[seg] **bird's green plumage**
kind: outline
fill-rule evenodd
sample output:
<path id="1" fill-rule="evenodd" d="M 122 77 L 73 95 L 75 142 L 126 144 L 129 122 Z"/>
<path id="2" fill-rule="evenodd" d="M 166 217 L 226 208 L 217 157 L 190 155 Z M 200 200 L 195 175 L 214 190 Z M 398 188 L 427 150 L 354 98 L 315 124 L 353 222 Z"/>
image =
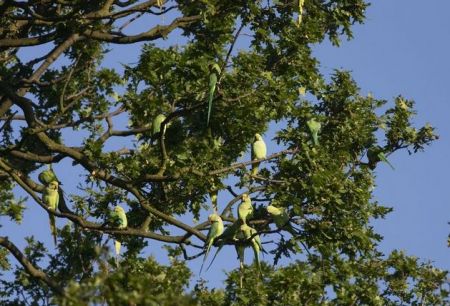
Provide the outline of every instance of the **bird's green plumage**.
<path id="1" fill-rule="evenodd" d="M 207 270 L 210 268 L 216 257 L 227 241 L 232 240 L 236 240 L 236 235 L 239 229 L 240 224 L 239 220 L 229 226 L 225 228 L 225 229 L 222 234 L 217 238 L 221 238 L 220 239 L 218 243 L 218 247 L 207 269 Z"/>
<path id="2" fill-rule="evenodd" d="M 242 201 L 238 207 L 238 217 L 242 222 L 242 223 L 246 224 L 247 220 L 247 219 L 251 217 L 253 213 L 253 208 L 251 200 L 248 194 L 244 193 L 242 196 Z"/>
<path id="3" fill-rule="evenodd" d="M 242 224 L 244 225 L 241 225 L 240 230 L 243 235 L 244 241 L 248 242 L 252 248 L 257 265 L 258 268 L 261 273 L 260 256 L 260 252 L 263 251 L 263 250 L 260 238 L 255 229 L 251 227 L 246 224 Z M 250 239 L 250 242 L 247 241 Z M 242 237 L 241 235 L 241 239 L 242 241 Z"/>
<path id="4" fill-rule="evenodd" d="M 216 238 L 223 234 L 224 230 L 224 226 L 222 220 L 218 214 L 211 214 L 208 218 L 208 220 L 211 225 L 210 229 L 208 233 L 204 248 L 205 248 L 205 255 L 201 266 L 200 273 L 201 273 L 204 264 L 206 260 L 209 253 L 210 249 L 214 242 Z"/>
<path id="5" fill-rule="evenodd" d="M 378 146 L 375 146 L 368 149 L 367 154 L 369 168 L 373 170 L 378 162 L 382 161 L 386 163 L 394 170 L 396 170 L 395 169 L 392 164 L 388 161 L 386 156 L 382 147 Z"/>
<path id="6" fill-rule="evenodd" d="M 153 119 L 152 124 L 152 136 L 153 140 L 156 136 L 157 137 L 161 130 L 161 124 L 166 118 L 166 116 L 162 114 L 159 114 Z"/>
<path id="7" fill-rule="evenodd" d="M 209 126 L 210 116 L 211 116 L 212 104 L 219 76 L 221 74 L 221 70 L 218 64 L 213 64 L 211 65 L 210 66 L 209 83 L 208 90 L 208 103 L 207 122 L 207 126 Z"/>
<path id="8" fill-rule="evenodd" d="M 265 143 L 261 135 L 259 134 L 255 134 L 254 141 L 252 145 L 251 156 L 252 161 L 266 158 L 267 150 L 266 144 Z M 252 166 L 252 175 L 256 175 L 258 172 L 259 164 L 261 163 L 253 163 Z"/>
<path id="9" fill-rule="evenodd" d="M 126 214 L 124 210 L 121 206 L 117 205 L 114 209 L 110 216 L 112 223 L 120 229 L 123 229 L 127 227 L 128 223 Z M 115 242 L 115 249 L 116 255 L 120 255 L 121 242 L 117 240 Z"/>
<path id="10" fill-rule="evenodd" d="M 58 207 L 59 201 L 59 193 L 58 191 L 59 185 L 57 181 L 51 181 L 45 188 L 43 193 L 42 198 L 43 203 L 47 206 L 49 210 L 54 211 L 56 211 Z M 56 237 L 57 233 L 56 230 L 56 223 L 54 215 L 49 213 L 50 222 L 50 226 L 51 232 L 54 240 L 55 246 L 57 242 Z"/>
<path id="11" fill-rule="evenodd" d="M 277 227 L 280 228 L 284 227 L 289 221 L 289 216 L 284 209 L 278 208 L 274 206 L 270 205 L 267 208 L 267 212 L 271 215 Z"/>
<path id="12" fill-rule="evenodd" d="M 289 222 L 290 219 L 288 214 L 284 208 L 278 208 L 272 205 L 269 205 L 266 209 L 267 211 L 272 217 L 278 229 L 283 229 L 289 232 L 294 236 L 298 235 L 298 233 L 292 226 Z"/>
<path id="13" fill-rule="evenodd" d="M 48 169 L 43 171 L 38 175 L 38 180 L 43 184 L 47 186 L 50 183 L 54 181 L 58 181 L 58 180 L 55 174 L 51 168 Z"/>
<path id="14" fill-rule="evenodd" d="M 320 131 L 321 127 L 321 123 L 314 120 L 316 119 L 313 118 L 307 121 L 307 125 L 309 129 L 314 146 L 319 144 L 318 135 Z"/>

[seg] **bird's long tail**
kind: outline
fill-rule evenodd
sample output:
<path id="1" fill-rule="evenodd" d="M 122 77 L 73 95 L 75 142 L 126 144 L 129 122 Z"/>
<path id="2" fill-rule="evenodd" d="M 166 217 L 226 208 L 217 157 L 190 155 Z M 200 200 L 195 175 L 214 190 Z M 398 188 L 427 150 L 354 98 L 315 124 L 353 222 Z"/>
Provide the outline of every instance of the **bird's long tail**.
<path id="1" fill-rule="evenodd" d="M 381 152 L 378 154 L 378 158 L 382 161 L 386 163 L 394 170 L 396 169 L 393 166 L 388 160 L 386 156 L 383 152 Z"/>
<path id="2" fill-rule="evenodd" d="M 313 144 L 316 146 L 319 145 L 318 134 L 317 132 L 314 132 L 312 135 Z"/>
<path id="3" fill-rule="evenodd" d="M 210 117 L 212 108 L 212 104 L 215 90 L 215 86 L 210 86 L 209 92 L 208 103 L 207 123 L 207 126 L 209 126 Z"/>
<path id="4" fill-rule="evenodd" d="M 258 163 L 254 163 L 252 164 L 252 168 L 251 175 L 253 176 L 257 175 L 257 174 L 259 170 L 259 168 L 260 162 L 256 162 Z"/>
<path id="5" fill-rule="evenodd" d="M 216 252 L 213 257 L 208 267 L 207 268 L 208 271 L 209 269 L 212 265 L 216 257 L 222 248 L 223 245 L 220 245 L 216 251 Z"/>
<path id="6" fill-rule="evenodd" d="M 120 241 L 116 240 L 115 241 L 115 250 L 116 256 L 119 256 L 120 255 L 121 243 Z"/>
<path id="7" fill-rule="evenodd" d="M 244 272 L 244 254 L 245 250 L 238 247 L 236 247 L 236 249 L 238 256 L 239 262 L 240 268 L 239 266 L 240 274 L 239 280 L 240 286 L 241 290 L 243 286 Z"/>
<path id="8" fill-rule="evenodd" d="M 262 277 L 261 262 L 259 248 L 256 246 L 251 247 L 253 248 L 254 255 L 257 267 L 260 274 Z"/>
<path id="9" fill-rule="evenodd" d="M 51 233 L 53 237 L 53 240 L 56 247 L 57 244 L 57 237 L 56 224 L 55 217 L 51 214 L 49 214 L 50 223 L 50 227 Z"/>
<path id="10" fill-rule="evenodd" d="M 210 250 L 211 245 L 208 245 L 206 249 L 205 255 L 203 259 L 203 260 L 199 274 L 203 273 L 202 272 L 203 267 L 205 263 Z"/>

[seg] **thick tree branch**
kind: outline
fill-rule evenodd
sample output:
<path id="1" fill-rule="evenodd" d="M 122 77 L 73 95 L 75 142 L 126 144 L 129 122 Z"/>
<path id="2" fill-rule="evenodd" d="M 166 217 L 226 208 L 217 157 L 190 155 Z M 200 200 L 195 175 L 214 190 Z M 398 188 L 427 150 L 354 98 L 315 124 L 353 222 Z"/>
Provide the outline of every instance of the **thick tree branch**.
<path id="1" fill-rule="evenodd" d="M 40 197 L 34 191 L 42 192 L 43 186 L 37 184 L 23 174 L 15 170 L 4 161 L 0 159 L 0 168 L 4 171 L 35 200 L 38 204 L 40 206 L 49 213 L 61 218 L 67 218 L 84 229 L 103 233 L 116 234 L 120 234 L 143 237 L 170 243 L 180 243 L 185 241 L 184 236 L 171 236 L 158 234 L 142 229 L 129 228 L 123 229 L 114 228 L 110 227 L 106 227 L 100 224 L 88 221 L 78 215 L 71 213 L 63 213 L 50 210 L 48 208 L 42 201 Z M 171 217 L 166 215 L 152 207 L 147 203 L 144 208 L 156 216 L 168 222 L 173 225 L 183 229 L 193 234 L 202 240 L 206 240 L 206 238 L 202 233 L 187 225 Z"/>
<path id="2" fill-rule="evenodd" d="M 55 39 L 57 32 L 56 34 L 56 31 L 50 33 L 35 37 L 10 38 L 8 38 L 0 39 L 0 48 L 20 47 L 23 46 L 32 46 L 41 45 L 49 42 Z"/>
<path id="3" fill-rule="evenodd" d="M 66 156 L 62 154 L 52 155 L 41 155 L 31 152 L 25 152 L 16 150 L 12 150 L 6 153 L 12 156 L 26 160 L 31 161 L 42 163 L 50 164 L 51 163 L 56 163 L 62 160 Z"/>
<path id="4" fill-rule="evenodd" d="M 41 76 L 54 61 L 65 51 L 74 43 L 81 38 L 78 34 L 73 34 L 61 44 L 53 49 L 48 55 L 48 56 L 45 60 L 26 81 L 31 82 L 37 81 Z M 0 105 L 0 117 L 4 115 L 9 108 L 13 105 L 13 103 L 10 93 L 8 99 L 2 98 Z M 24 96 L 28 92 L 29 88 L 23 87 L 17 91 L 17 96 Z M 8 85 L 8 91 L 13 91 Z"/>
<path id="5" fill-rule="evenodd" d="M 154 40 L 165 37 L 171 32 L 177 28 L 181 28 L 192 23 L 197 21 L 201 19 L 201 16 L 195 15 L 196 16 L 180 17 L 175 19 L 171 24 L 164 26 L 158 25 L 151 29 L 145 32 L 136 35 L 132 35 L 128 36 L 120 35 L 94 30 L 87 30 L 83 32 L 83 36 L 100 41 L 118 44 L 129 44 L 137 42 L 145 41 Z"/>
<path id="6" fill-rule="evenodd" d="M 43 282 L 56 293 L 62 296 L 66 296 L 64 289 L 59 286 L 59 284 L 52 279 L 46 274 L 41 270 L 35 267 L 28 259 L 13 243 L 9 241 L 8 237 L 4 237 L 0 236 L 0 245 L 8 250 L 19 262 L 24 268 L 27 272 L 29 274 L 33 277 Z"/>
<path id="7" fill-rule="evenodd" d="M 245 162 L 237 163 L 232 164 L 231 166 L 211 171 L 208 175 L 216 175 L 226 173 L 234 170 L 238 168 L 242 168 L 246 166 L 264 161 L 268 161 L 274 159 L 283 155 L 294 154 L 296 153 L 300 150 L 296 148 L 297 149 L 289 149 L 281 151 L 277 153 L 272 154 L 263 159 L 254 160 Z"/>

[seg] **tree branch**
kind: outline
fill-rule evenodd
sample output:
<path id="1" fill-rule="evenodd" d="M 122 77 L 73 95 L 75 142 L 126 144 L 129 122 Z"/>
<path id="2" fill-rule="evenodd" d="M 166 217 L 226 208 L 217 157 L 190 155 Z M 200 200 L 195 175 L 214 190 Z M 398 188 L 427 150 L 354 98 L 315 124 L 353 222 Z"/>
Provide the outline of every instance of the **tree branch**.
<path id="1" fill-rule="evenodd" d="M 154 40 L 165 37 L 176 28 L 181 28 L 192 23 L 201 19 L 201 16 L 197 15 L 193 16 L 181 17 L 175 19 L 171 24 L 164 26 L 158 25 L 151 29 L 145 32 L 136 35 L 132 35 L 128 36 L 120 35 L 94 30 L 87 30 L 83 32 L 83 36 L 100 41 L 118 44 L 129 44 L 137 42 L 145 41 Z"/>
<path id="2" fill-rule="evenodd" d="M 59 284 L 52 279 L 46 274 L 41 270 L 35 267 L 28 259 L 13 243 L 9 241 L 8 237 L 0 236 L 0 245 L 7 249 L 19 262 L 30 275 L 35 278 L 45 283 L 51 289 L 56 293 L 61 296 L 66 296 L 64 289 L 59 286 Z"/>

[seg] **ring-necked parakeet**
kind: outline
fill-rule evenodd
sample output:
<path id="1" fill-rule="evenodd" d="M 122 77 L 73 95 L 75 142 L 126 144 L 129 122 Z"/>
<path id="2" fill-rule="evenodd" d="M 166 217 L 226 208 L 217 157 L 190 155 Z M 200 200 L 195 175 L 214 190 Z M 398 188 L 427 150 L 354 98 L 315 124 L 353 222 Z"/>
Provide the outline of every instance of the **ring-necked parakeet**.
<path id="1" fill-rule="evenodd" d="M 257 160 L 266 158 L 267 150 L 266 145 L 261 135 L 257 133 L 258 134 L 255 134 L 253 145 L 252 143 L 251 158 L 253 160 Z M 252 166 L 252 170 L 251 174 L 255 176 L 258 172 L 258 168 L 260 163 L 253 163 Z"/>
<path id="2" fill-rule="evenodd" d="M 205 255 L 201 266 L 200 273 L 201 273 L 204 264 L 206 260 L 209 253 L 210 249 L 214 242 L 216 238 L 223 234 L 224 230 L 224 227 L 223 222 L 221 218 L 218 214 L 213 214 L 209 215 L 208 220 L 211 225 L 210 229 L 207 236 L 207 239 L 205 243 Z"/>
<path id="3" fill-rule="evenodd" d="M 221 74 L 221 70 L 218 64 L 214 63 L 209 66 L 210 73 L 209 76 L 208 98 L 208 105 L 207 122 L 207 126 L 209 126 L 210 117 L 212 108 L 212 104 L 219 76 Z"/>
<path id="4" fill-rule="evenodd" d="M 321 123 L 314 120 L 316 119 L 313 118 L 307 121 L 307 125 L 309 129 L 314 146 L 319 144 L 318 135 L 321 128 Z"/>
<path id="5" fill-rule="evenodd" d="M 54 211 L 58 208 L 59 199 L 59 195 L 58 190 L 59 185 L 57 181 L 51 181 L 45 188 L 43 193 L 42 200 L 49 210 Z M 55 218 L 53 214 L 49 213 L 50 224 L 51 234 L 52 234 L 55 245 L 57 244 L 57 235 Z"/>
<path id="6" fill-rule="evenodd" d="M 379 146 L 376 146 L 369 148 L 367 152 L 368 162 L 369 167 L 371 170 L 375 169 L 376 165 L 379 161 L 382 161 L 386 163 L 394 170 L 396 170 L 395 169 L 391 163 L 387 160 L 386 156 L 383 151 L 383 150 L 384 149 Z"/>
<path id="7" fill-rule="evenodd" d="M 59 182 L 56 176 L 56 175 L 53 171 L 51 165 L 50 165 L 48 169 L 43 171 L 38 175 L 38 179 L 42 184 L 46 186 L 50 183 L 54 181 Z"/>
<path id="8" fill-rule="evenodd" d="M 38 179 L 43 185 L 48 186 L 49 184 L 50 183 L 55 181 L 58 182 L 58 187 L 59 199 L 58 208 L 61 212 L 66 213 L 71 213 L 70 209 L 68 208 L 64 198 L 64 191 L 61 186 L 61 184 L 53 170 L 51 165 L 48 166 L 50 167 L 39 174 Z"/>
<path id="9" fill-rule="evenodd" d="M 244 193 L 241 198 L 243 200 L 242 201 L 238 207 L 238 218 L 243 222 L 241 223 L 246 224 L 247 219 L 251 217 L 253 213 L 253 208 L 251 200 L 248 194 L 246 193 Z"/>
<path id="10" fill-rule="evenodd" d="M 152 124 L 152 141 L 153 141 L 158 137 L 159 137 L 161 130 L 161 124 L 166 118 L 167 117 L 163 114 L 159 114 L 153 119 Z"/>
<path id="11" fill-rule="evenodd" d="M 244 240 L 246 240 L 250 239 L 250 244 L 252 248 L 257 265 L 258 268 L 261 273 L 260 256 L 260 252 L 263 251 L 263 250 L 260 238 L 255 229 L 251 227 L 246 224 L 242 224 L 240 228 L 240 232 L 243 234 Z M 242 234 L 239 238 L 242 240 Z"/>
<path id="12" fill-rule="evenodd" d="M 298 233 L 293 227 L 292 227 L 290 223 L 289 224 L 290 219 L 288 214 L 284 208 L 278 208 L 272 205 L 269 205 L 266 209 L 267 211 L 272 217 L 277 227 L 277 228 L 286 230 L 294 236 L 299 234 Z"/>
<path id="13" fill-rule="evenodd" d="M 124 210 L 121 206 L 117 205 L 114 209 L 110 216 L 112 223 L 120 229 L 123 229 L 127 227 L 128 223 L 126 214 Z M 120 253 L 121 245 L 121 241 L 115 240 L 115 250 L 117 257 Z"/>
<path id="14" fill-rule="evenodd" d="M 218 243 L 218 247 L 207 269 L 207 270 L 210 268 L 216 257 L 222 248 L 225 244 L 226 241 L 231 240 L 236 240 L 236 235 L 239 229 L 240 225 L 241 224 L 239 220 L 229 226 L 225 228 L 225 229 L 222 234 L 217 238 L 221 238 L 220 239 Z"/>

